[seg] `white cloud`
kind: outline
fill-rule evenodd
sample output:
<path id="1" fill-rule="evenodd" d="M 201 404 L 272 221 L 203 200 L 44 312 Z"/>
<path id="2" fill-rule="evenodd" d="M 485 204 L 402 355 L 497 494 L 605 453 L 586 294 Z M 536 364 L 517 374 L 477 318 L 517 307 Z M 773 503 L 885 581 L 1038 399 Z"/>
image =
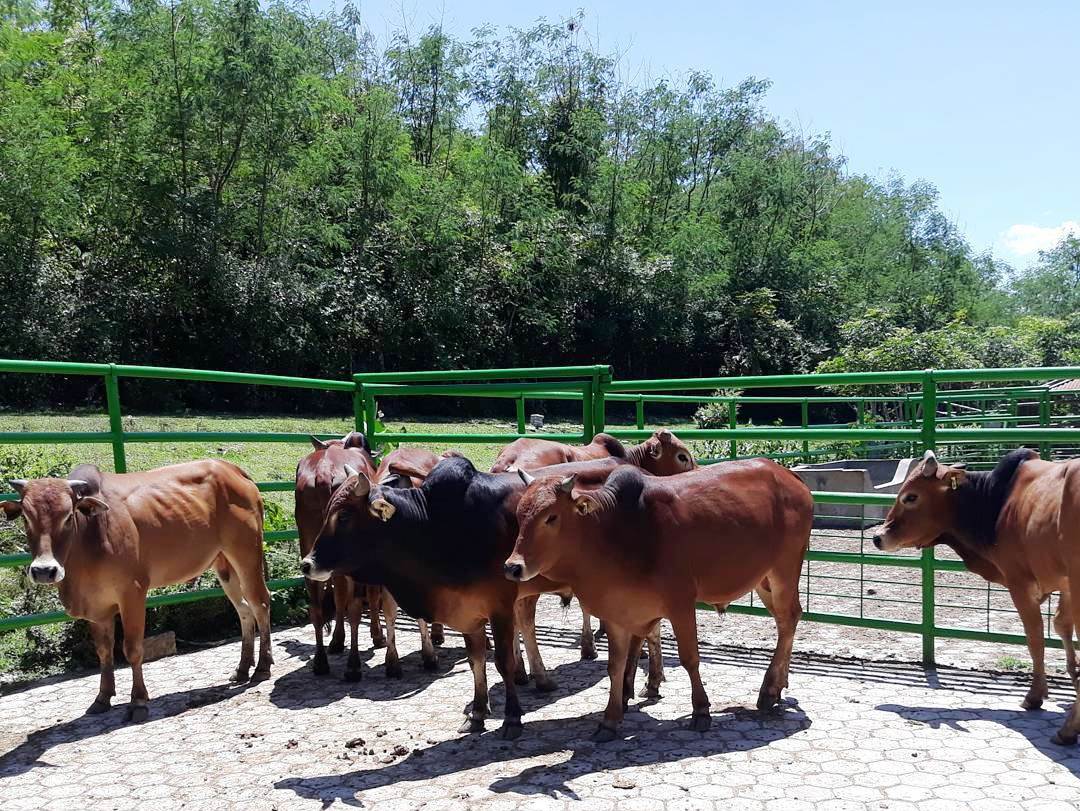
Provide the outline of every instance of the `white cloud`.
<path id="1" fill-rule="evenodd" d="M 1070 233 L 1080 234 L 1080 222 L 1074 221 L 1066 221 L 1057 226 L 1041 226 L 1026 224 L 1013 224 L 1001 234 L 1001 242 L 1009 251 L 1018 256 L 1031 256 L 1042 250 L 1048 250 L 1052 248 L 1065 236 Z"/>

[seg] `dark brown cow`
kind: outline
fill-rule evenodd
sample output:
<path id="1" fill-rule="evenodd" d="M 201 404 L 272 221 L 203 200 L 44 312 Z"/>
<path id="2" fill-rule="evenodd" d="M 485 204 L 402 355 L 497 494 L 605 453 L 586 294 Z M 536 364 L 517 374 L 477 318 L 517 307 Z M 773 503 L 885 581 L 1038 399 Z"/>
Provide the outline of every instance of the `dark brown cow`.
<path id="1" fill-rule="evenodd" d="M 758 695 L 758 707 L 763 710 L 776 704 L 787 681 L 793 637 L 802 612 L 797 587 L 813 518 L 813 501 L 809 489 L 793 473 L 771 461 L 758 459 L 724 463 L 670 477 L 649 477 L 633 466 L 619 466 L 597 491 L 574 491 L 575 478 L 542 477 L 531 483 L 517 505 L 519 532 L 515 547 L 504 566 L 507 578 L 520 582 L 539 576 L 569 585 L 587 610 L 605 619 L 608 624 L 610 693 L 604 718 L 594 738 L 600 741 L 613 740 L 633 688 L 636 661 L 645 637 L 663 617 L 671 620 L 682 664 L 691 678 L 693 711 L 692 729 L 703 731 L 710 727 L 709 702 L 700 677 L 695 603 L 704 601 L 721 609 L 754 588 L 773 616 L 778 630 L 777 646 Z"/>
<path id="2" fill-rule="evenodd" d="M 690 450 L 669 430 L 663 429 L 654 433 L 652 437 L 634 446 L 626 447 L 617 439 L 606 433 L 598 433 L 589 445 L 577 446 L 531 437 L 515 440 L 501 451 L 491 469 L 492 473 L 512 472 L 519 469 L 530 470 L 558 464 L 615 457 L 660 476 L 672 475 L 694 469 L 696 464 Z"/>
<path id="3" fill-rule="evenodd" d="M 254 632 L 258 626 L 261 651 L 252 679 L 267 679 L 273 659 L 270 644 L 270 597 L 264 577 L 262 499 L 254 482 L 238 467 L 223 460 L 204 460 L 130 474 L 105 474 L 92 465 L 78 466 L 67 480 L 51 478 L 10 481 L 21 500 L 0 505 L 9 520 L 22 514 L 33 560 L 28 571 L 36 584 L 58 584 L 59 597 L 69 615 L 89 620 L 101 668 L 98 696 L 86 712 L 93 714 L 107 711 L 115 694 L 113 655 L 115 615 L 122 617 L 124 653 L 132 669 L 131 701 L 126 716 L 133 721 L 146 720 L 148 696 L 142 672 L 146 593 L 151 589 L 185 582 L 213 566 L 225 592 L 239 615 L 242 634 L 241 658 L 233 679 L 247 682 L 254 659 Z"/>
<path id="4" fill-rule="evenodd" d="M 1063 642 L 1069 674 L 1079 698 L 1054 740 L 1065 745 L 1075 743 L 1080 729 L 1080 695 L 1073 641 L 1073 627 L 1080 627 L 1080 607 L 1070 598 L 1074 581 L 1080 589 L 1080 460 L 1058 463 L 1041 460 L 1035 451 L 1021 448 L 1004 456 L 991 472 L 967 472 L 962 465 L 942 464 L 930 450 L 910 474 L 873 542 L 879 548 L 887 551 L 944 544 L 953 549 L 971 571 L 1008 589 L 1022 621 L 1033 664 L 1033 683 L 1021 705 L 1028 709 L 1039 708 L 1048 695 L 1044 654 L 1044 631 L 1040 606 L 1054 590 L 1061 592 L 1054 625 Z"/>
<path id="5" fill-rule="evenodd" d="M 312 436 L 313 452 L 301 459 L 297 466 L 295 484 L 295 516 L 301 557 L 307 556 L 313 546 L 332 492 L 346 477 L 344 466 L 348 464 L 372 477 L 376 476 L 376 468 L 366 439 L 361 432 L 349 432 L 343 439 L 324 441 Z M 358 648 L 358 632 L 362 617 L 362 603 L 357 585 L 347 576 L 334 577 L 329 587 L 334 607 L 335 625 L 329 647 L 324 646 L 323 629 L 327 619 L 327 585 L 321 582 L 306 580 L 309 602 L 309 617 L 315 629 L 316 643 L 313 670 L 316 675 L 324 675 L 330 672 L 327 654 L 343 652 L 346 620 L 350 626 L 350 652 L 344 677 L 348 681 L 360 680 L 362 672 Z M 374 647 L 383 647 L 387 644 L 378 618 L 382 589 L 358 586 L 366 591 L 370 614 L 371 639 Z"/>

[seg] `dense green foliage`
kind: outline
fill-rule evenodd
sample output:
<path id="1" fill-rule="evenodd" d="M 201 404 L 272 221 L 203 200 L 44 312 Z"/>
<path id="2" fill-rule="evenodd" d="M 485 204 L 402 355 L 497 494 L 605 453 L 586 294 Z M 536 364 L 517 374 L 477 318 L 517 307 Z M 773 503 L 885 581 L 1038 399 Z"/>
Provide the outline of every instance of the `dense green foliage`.
<path id="1" fill-rule="evenodd" d="M 876 307 L 898 337 L 1004 323 L 1015 302 L 1042 319 L 1074 311 L 1079 296 L 1075 239 L 1007 291 L 995 262 L 973 254 L 939 208 L 932 186 L 850 175 L 826 138 L 800 135 L 762 111 L 768 82 L 751 78 L 725 89 L 703 74 L 655 82 L 625 83 L 618 60 L 594 50 L 579 18 L 510 33 L 481 30 L 462 42 L 435 30 L 376 43 L 357 10 L 316 17 L 302 6 L 241 0 L 54 0 L 13 0 L 0 27 L 0 285 L 0 356 L 100 360 L 335 376 L 354 370 L 605 361 L 615 364 L 621 376 L 808 371 L 840 350 L 852 365 L 876 334 L 853 338 L 868 310 Z M 981 350 L 957 360 L 986 360 Z"/>

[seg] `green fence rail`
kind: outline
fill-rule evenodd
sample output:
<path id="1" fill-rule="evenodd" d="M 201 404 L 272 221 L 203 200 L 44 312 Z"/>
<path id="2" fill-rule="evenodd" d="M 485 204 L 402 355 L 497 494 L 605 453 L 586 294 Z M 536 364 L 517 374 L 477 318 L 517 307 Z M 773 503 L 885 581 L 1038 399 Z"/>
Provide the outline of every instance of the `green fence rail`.
<path id="1" fill-rule="evenodd" d="M 1054 443 L 1080 449 L 1080 432 L 1075 401 L 1069 414 L 1053 414 L 1057 394 L 1038 382 L 1080 376 L 1080 368 L 929 370 L 816 375 L 784 375 L 616 381 L 609 365 L 529 368 L 363 373 L 345 381 L 242 373 L 105 364 L 0 360 L 0 373 L 96 376 L 103 381 L 109 430 L 93 432 L 37 431 L 0 433 L 0 444 L 108 444 L 116 472 L 127 471 L 127 443 L 182 442 L 265 442 L 307 444 L 309 434 L 258 432 L 167 431 L 125 431 L 121 413 L 121 380 L 132 378 L 287 387 L 350 393 L 353 404 L 353 423 L 376 447 L 390 443 L 504 443 L 526 434 L 527 401 L 580 401 L 581 432 L 543 432 L 542 437 L 568 442 L 588 442 L 596 432 L 606 430 L 623 440 L 648 437 L 645 406 L 728 404 L 728 426 L 679 430 L 681 440 L 724 444 L 726 452 L 713 461 L 739 457 L 739 444 L 781 441 L 798 443 L 794 450 L 766 454 L 782 460 L 807 461 L 836 452 L 811 445 L 850 446 L 861 452 L 920 452 L 924 449 L 986 447 L 987 462 L 1004 444 L 1035 443 L 1048 455 Z M 859 552 L 810 549 L 805 573 L 808 584 L 815 563 L 859 566 L 859 615 L 807 610 L 806 620 L 919 634 L 922 638 L 924 662 L 934 662 L 934 640 L 954 638 L 1023 644 L 1023 635 L 995 632 L 989 626 L 992 596 L 1001 591 L 987 588 L 987 630 L 944 626 L 935 621 L 936 609 L 958 607 L 937 599 L 942 589 L 983 590 L 961 585 L 936 586 L 937 573 L 965 571 L 960 561 L 937 558 L 931 549 L 916 555 L 889 555 L 864 551 L 865 521 L 860 520 Z M 379 401 L 415 397 L 510 399 L 515 403 L 516 432 L 471 434 L 440 432 L 413 433 L 385 431 L 379 418 Z M 878 601 L 918 605 L 919 621 L 863 616 L 863 585 L 892 582 L 864 576 L 867 569 L 908 570 L 919 579 L 906 584 L 918 589 L 919 600 L 882 599 Z M 754 427 L 739 424 L 739 406 L 768 405 L 798 409 L 798 425 Z M 893 496 L 861 493 L 814 492 L 815 504 L 854 505 L 862 509 L 889 506 Z M 69 620 L 62 611 L 0 618 L 0 632 Z M 184 603 L 222 595 L 218 588 L 153 595 L 149 605 Z M 850 407 L 853 419 L 847 423 L 810 423 L 811 409 Z M 634 427 L 608 427 L 608 403 L 634 405 Z M 794 395 L 713 395 L 714 391 L 770 389 L 812 390 Z M 869 386 L 891 386 L 897 394 L 853 395 L 839 392 Z M 0 568 L 25 566 L 28 554 L 0 555 Z M 292 481 L 258 482 L 262 492 L 290 492 Z M 268 545 L 298 537 L 294 529 L 265 533 Z M 766 614 L 752 601 L 731 606 L 732 612 Z M 876 420 L 871 411 L 889 406 L 900 418 Z M 273 589 L 292 588 L 303 581 L 297 577 L 272 581 Z M 836 581 L 857 579 L 819 573 L 815 577 Z M 853 597 L 809 592 L 806 597 Z"/>

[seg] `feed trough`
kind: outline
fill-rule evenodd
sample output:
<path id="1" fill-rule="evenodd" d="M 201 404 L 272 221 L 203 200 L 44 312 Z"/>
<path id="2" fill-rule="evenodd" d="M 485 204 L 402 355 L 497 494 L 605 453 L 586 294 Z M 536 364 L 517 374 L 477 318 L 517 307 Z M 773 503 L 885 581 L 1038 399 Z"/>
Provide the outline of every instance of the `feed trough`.
<path id="1" fill-rule="evenodd" d="M 879 459 L 848 459 L 822 463 L 798 465 L 791 469 L 814 491 L 849 492 L 875 494 L 894 494 L 898 492 L 915 460 L 908 458 L 899 460 Z M 815 508 L 815 527 L 828 528 L 859 529 L 879 523 L 883 520 L 888 511 L 886 506 L 868 505 L 824 504 L 818 503 Z"/>

